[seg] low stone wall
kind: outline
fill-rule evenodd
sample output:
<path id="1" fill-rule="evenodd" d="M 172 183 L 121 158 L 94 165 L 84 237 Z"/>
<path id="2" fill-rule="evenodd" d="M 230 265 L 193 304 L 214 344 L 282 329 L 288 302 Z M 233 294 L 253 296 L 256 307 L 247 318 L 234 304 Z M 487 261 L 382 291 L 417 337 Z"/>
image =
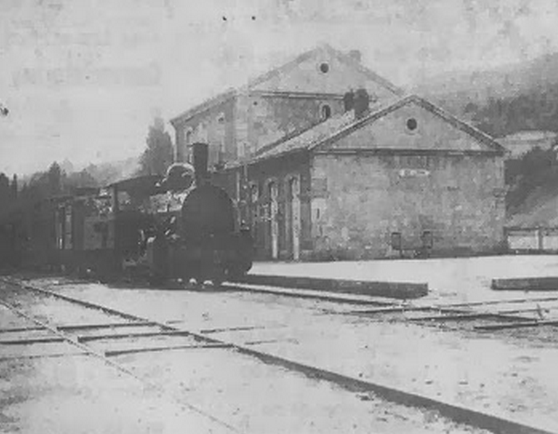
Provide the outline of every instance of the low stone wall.
<path id="1" fill-rule="evenodd" d="M 402 299 L 413 299 L 422 297 L 428 294 L 428 285 L 424 283 L 390 282 L 348 280 L 315 278 L 307 277 L 290 276 L 262 275 L 249 274 L 234 282 L 260 285 L 268 285 L 289 288 L 311 289 L 321 291 L 339 292 Z"/>
<path id="2" fill-rule="evenodd" d="M 558 228 L 506 228 L 506 239 L 508 250 L 512 252 L 525 253 L 535 253 L 539 252 L 550 253 L 554 253 L 558 252 Z"/>
<path id="3" fill-rule="evenodd" d="M 498 279 L 492 280 L 491 289 L 496 290 L 539 291 L 558 291 L 558 277 L 534 277 L 532 278 L 520 278 Z"/>

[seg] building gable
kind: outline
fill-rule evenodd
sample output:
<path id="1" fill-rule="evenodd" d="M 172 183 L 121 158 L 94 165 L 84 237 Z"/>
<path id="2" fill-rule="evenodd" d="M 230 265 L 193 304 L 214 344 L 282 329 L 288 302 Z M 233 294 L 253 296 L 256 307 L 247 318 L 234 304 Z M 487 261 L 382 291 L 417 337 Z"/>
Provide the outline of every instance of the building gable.
<path id="1" fill-rule="evenodd" d="M 378 99 L 394 98 L 393 96 L 401 94 L 401 90 L 386 80 L 372 72 L 350 56 L 333 49 L 327 45 L 323 45 L 303 54 L 292 61 L 252 81 L 249 86 L 251 92 L 267 92 L 313 94 L 333 94 L 342 95 L 349 90 L 349 85 L 354 89 L 361 87 L 365 88 Z"/>
<path id="2" fill-rule="evenodd" d="M 409 96 L 368 116 L 316 146 L 316 150 L 376 150 L 444 151 L 463 152 L 485 152 L 503 154 L 503 148 L 487 135 L 447 113 L 430 103 L 416 96 Z"/>

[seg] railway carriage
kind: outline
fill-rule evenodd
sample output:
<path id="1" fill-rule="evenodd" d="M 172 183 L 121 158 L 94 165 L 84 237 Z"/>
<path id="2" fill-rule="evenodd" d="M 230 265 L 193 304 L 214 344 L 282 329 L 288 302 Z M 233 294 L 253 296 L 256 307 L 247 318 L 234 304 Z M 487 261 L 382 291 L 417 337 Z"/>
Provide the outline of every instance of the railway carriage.
<path id="1" fill-rule="evenodd" d="M 194 165 L 176 164 L 170 167 L 165 177 L 151 176 L 128 179 L 98 190 L 47 201 L 49 206 L 41 208 L 41 225 L 26 225 L 34 229 L 34 236 L 25 238 L 30 247 L 19 243 L 16 250 L 36 261 L 55 263 L 66 271 L 112 281 L 124 275 L 130 278 L 148 278 L 155 283 L 170 279 L 194 280 L 201 282 L 209 280 L 218 284 L 227 279 L 244 274 L 251 268 L 253 259 L 253 244 L 249 230 L 236 227 L 234 204 L 225 191 L 212 183 L 207 167 L 208 144 L 196 143 L 193 147 Z M 10 228 L 19 221 L 37 217 L 36 206 L 20 212 L 25 216 L 0 222 L 0 237 L 12 240 Z"/>

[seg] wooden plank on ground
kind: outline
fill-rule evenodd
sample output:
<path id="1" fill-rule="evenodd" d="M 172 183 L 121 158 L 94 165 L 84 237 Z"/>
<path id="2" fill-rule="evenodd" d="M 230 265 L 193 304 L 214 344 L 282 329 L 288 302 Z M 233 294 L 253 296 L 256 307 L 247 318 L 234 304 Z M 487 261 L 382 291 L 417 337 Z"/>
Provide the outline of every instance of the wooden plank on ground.
<path id="1" fill-rule="evenodd" d="M 407 320 L 412 321 L 443 321 L 458 320 L 456 321 L 462 320 L 475 319 L 487 317 L 493 317 L 498 315 L 490 313 L 465 313 L 463 314 L 437 315 L 420 317 L 410 318 Z"/>
<path id="2" fill-rule="evenodd" d="M 535 297 L 533 298 L 527 298 L 504 300 L 492 300 L 472 302 L 456 303 L 449 304 L 443 305 L 436 305 L 441 308 L 462 307 L 482 306 L 486 305 L 507 304 L 514 304 L 528 302 L 537 302 L 558 301 L 558 297 Z"/>
<path id="3" fill-rule="evenodd" d="M 468 313 L 462 309 L 440 308 L 433 306 L 395 306 L 391 307 L 384 307 L 371 309 L 361 310 L 355 310 L 347 312 L 349 314 L 363 314 L 390 313 L 400 313 L 411 312 L 430 311 L 454 313 Z"/>
<path id="4" fill-rule="evenodd" d="M 88 336 L 80 336 L 77 338 L 79 342 L 85 342 L 97 340 L 105 340 L 120 339 L 133 338 L 144 337 L 167 336 L 188 336 L 190 333 L 183 331 L 170 330 L 172 331 L 161 331 L 143 332 L 135 333 L 113 334 L 94 335 Z"/>
<path id="5" fill-rule="evenodd" d="M 528 320 L 528 318 L 510 315 L 505 314 L 496 312 L 473 312 L 469 313 L 446 315 L 439 315 L 420 317 L 413 318 L 409 318 L 410 321 L 448 321 L 471 320 L 485 318 L 497 318 L 512 321 L 523 321 Z"/>
<path id="6" fill-rule="evenodd" d="M 110 350 L 105 352 L 105 357 L 109 357 L 130 354 L 146 352 L 165 351 L 169 350 L 186 349 L 196 349 L 219 348 L 229 348 L 233 347 L 229 344 L 192 344 L 188 345 L 177 345 L 173 346 L 151 347 L 130 349 L 116 350 Z"/>
<path id="7" fill-rule="evenodd" d="M 42 327 L 18 327 L 16 328 L 12 328 L 0 329 L 0 333 L 11 333 L 20 332 L 31 331 L 46 330 Z"/>
<path id="8" fill-rule="evenodd" d="M 558 320 L 543 320 L 539 321 L 529 321 L 512 323 L 504 324 L 486 324 L 473 327 L 477 330 L 484 330 L 491 331 L 507 329 L 519 328 L 530 327 L 534 327 L 547 325 L 554 326 L 558 325 Z"/>
<path id="9" fill-rule="evenodd" d="M 138 321 L 134 322 L 112 323 L 83 324 L 69 325 L 64 325 L 56 327 L 60 330 L 70 331 L 73 330 L 79 330 L 101 328 L 114 328 L 146 326 L 154 325 L 152 322 L 143 322 Z"/>
<path id="10" fill-rule="evenodd" d="M 0 345 L 25 345 L 43 343 L 49 343 L 62 342 L 65 340 L 58 336 L 45 336 L 41 337 L 22 339 L 14 339 L 0 340 Z"/>

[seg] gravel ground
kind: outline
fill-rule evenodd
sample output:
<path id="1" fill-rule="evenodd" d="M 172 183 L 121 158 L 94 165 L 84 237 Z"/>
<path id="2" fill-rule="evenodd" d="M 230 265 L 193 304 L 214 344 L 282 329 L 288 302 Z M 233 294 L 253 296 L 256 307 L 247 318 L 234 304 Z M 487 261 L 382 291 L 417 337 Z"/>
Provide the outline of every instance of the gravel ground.
<path id="1" fill-rule="evenodd" d="M 0 345 L 0 432 L 45 433 L 126 433 L 227 432 L 222 426 L 188 409 L 184 404 L 193 403 L 202 410 L 246 433 L 367 433 L 372 432 L 395 433 L 481 433 L 485 431 L 457 424 L 432 412 L 390 403 L 369 394 L 356 394 L 326 382 L 314 380 L 293 372 L 269 365 L 230 350 L 216 349 L 194 349 L 119 356 L 111 359 L 131 370 L 145 381 L 158 385 L 163 392 L 159 394 L 130 376 L 122 375 L 99 360 L 77 353 L 75 348 L 63 342 L 24 346 Z M 34 302 L 24 310 L 50 318 L 60 314 L 65 318 L 75 316 L 82 308 L 63 303 L 53 308 L 53 299 L 45 298 L 46 303 L 41 305 L 40 296 L 28 298 Z M 137 300 L 133 304 L 137 308 L 138 291 L 115 292 L 101 285 L 86 285 L 80 292 L 110 295 L 104 302 Z M 95 341 L 92 346 L 99 350 L 116 347 L 127 348 L 145 345 L 141 339 L 120 339 L 116 341 Z M 148 340 L 149 346 L 178 343 L 193 343 L 190 338 L 168 337 Z M 167 294 L 167 302 L 189 295 L 184 292 L 173 291 Z M 169 313 L 164 303 L 158 313 L 162 316 Z M 5 358 L 31 355 L 30 350 L 39 358 Z M 33 336 L 45 336 L 45 332 L 32 331 Z M 28 335 L 8 332 L 21 338 Z M 6 327 L 0 318 L 0 330 Z M 79 287 L 75 286 L 68 292 L 75 292 Z M 151 295 L 162 295 L 151 290 Z M 205 294 L 194 294 L 203 299 Z M 66 291 L 62 284 L 58 290 Z"/>
<path id="2" fill-rule="evenodd" d="M 127 356 L 118 358 L 126 367 L 132 367 L 140 375 L 161 384 L 175 395 L 198 403 L 218 417 L 229 421 L 243 432 L 252 433 L 363 433 L 377 432 L 390 433 L 418 433 L 445 432 L 460 433 L 481 431 L 458 425 L 439 417 L 435 413 L 388 403 L 373 396 L 351 393 L 329 383 L 309 379 L 299 374 L 262 363 L 253 358 L 236 354 L 231 358 L 231 350 L 211 349 L 157 354 L 157 358 L 142 356 Z"/>
<path id="3" fill-rule="evenodd" d="M 272 295 L 227 291 L 195 291 L 109 288 L 100 284 L 65 284 L 63 279 L 35 279 L 36 283 L 53 285 L 53 290 L 161 321 L 173 321 L 183 327 L 196 330 L 243 327 L 254 327 L 250 330 L 221 331 L 210 336 L 249 345 L 294 360 L 508 418 L 558 432 L 558 384 L 555 380 L 558 363 L 557 328 L 550 327 L 482 332 L 472 330 L 472 326 L 487 320 L 458 323 L 426 324 L 406 322 L 399 316 L 373 316 L 339 315 L 356 307 L 350 305 Z M 529 257 L 503 257 L 438 260 L 386 261 L 351 263 L 305 264 L 255 264 L 254 273 L 380 280 L 428 282 L 431 290 L 426 302 L 461 302 L 485 300 L 504 300 L 558 295 L 544 292 L 490 291 L 491 278 L 558 275 L 558 258 L 551 256 Z M 164 378 L 170 387 L 175 370 L 186 376 L 180 381 L 188 386 L 187 395 L 199 400 L 208 394 L 227 397 L 210 407 L 242 424 L 258 430 L 267 418 L 242 419 L 244 412 L 229 408 L 232 396 L 242 396 L 238 408 L 257 408 L 259 413 L 266 412 L 265 404 L 256 398 L 269 394 L 286 397 L 273 404 L 287 419 L 272 424 L 286 431 L 294 431 L 287 418 L 294 410 L 279 409 L 286 404 L 288 390 L 278 391 L 270 386 L 259 386 L 252 378 L 259 368 L 243 362 L 248 376 L 228 378 L 230 358 L 214 357 L 218 350 L 211 349 L 211 357 L 198 356 L 198 351 L 156 353 L 161 364 L 151 365 L 152 357 L 135 355 L 117 358 L 149 378 Z M 387 432 L 418 432 L 416 428 L 432 419 L 423 414 L 403 416 L 405 423 L 392 425 L 395 431 L 383 431 L 382 426 L 368 426 L 368 419 L 379 414 L 356 406 L 357 429 Z M 318 402 L 310 396 L 324 397 L 323 409 L 340 397 L 321 384 L 305 398 L 305 402 Z M 35 307 L 42 316 L 60 315 L 71 306 L 54 307 L 47 304 Z M 316 425 L 316 432 L 324 432 L 323 427 L 338 424 L 340 432 L 350 432 L 351 425 L 341 420 L 334 423 L 330 420 L 328 425 Z M 538 303 L 532 302 L 524 305 L 510 304 L 482 307 L 492 309 L 535 308 Z M 362 397 L 347 394 L 346 414 L 354 399 L 360 402 Z M 319 418 L 319 412 L 313 417 L 299 419 L 297 423 L 309 424 Z M 439 429 L 455 433 L 455 427 L 449 428 L 443 419 Z M 296 407 L 309 409 L 301 400 Z M 275 375 L 283 382 L 285 372 Z M 547 317 L 555 317 L 555 310 L 550 310 Z M 215 384 L 229 384 L 224 390 Z M 438 430 L 426 424 L 428 432 Z M 210 380 L 217 373 L 218 383 Z M 396 406 L 398 415 L 406 413 Z M 520 315 L 536 317 L 532 312 Z M 184 390 L 174 389 L 179 396 Z"/>
<path id="4" fill-rule="evenodd" d="M 170 400 L 147 388 L 133 378 L 121 376 L 98 360 L 83 356 L 53 358 L 23 359 L 0 362 L 0 433 L 42 434 L 49 433 L 64 434 L 95 433 L 109 434 L 167 433 L 172 434 L 181 432 L 218 433 L 230 432 L 222 426 Z"/>
<path id="5" fill-rule="evenodd" d="M 323 302 L 259 294 L 227 292 L 194 292 L 186 291 L 113 289 L 100 285 L 89 284 L 70 287 L 57 287 L 60 291 L 155 319 L 181 321 L 186 328 L 195 329 L 246 326 L 261 327 L 247 331 L 220 332 L 217 337 L 241 343 L 259 342 L 257 348 L 288 358 L 408 391 L 516 420 L 553 431 L 558 431 L 558 385 L 555 380 L 558 363 L 558 349 L 552 344 L 555 328 L 542 327 L 528 331 L 524 329 L 494 333 L 484 333 L 395 321 L 386 321 L 324 312 L 320 307 Z"/>

